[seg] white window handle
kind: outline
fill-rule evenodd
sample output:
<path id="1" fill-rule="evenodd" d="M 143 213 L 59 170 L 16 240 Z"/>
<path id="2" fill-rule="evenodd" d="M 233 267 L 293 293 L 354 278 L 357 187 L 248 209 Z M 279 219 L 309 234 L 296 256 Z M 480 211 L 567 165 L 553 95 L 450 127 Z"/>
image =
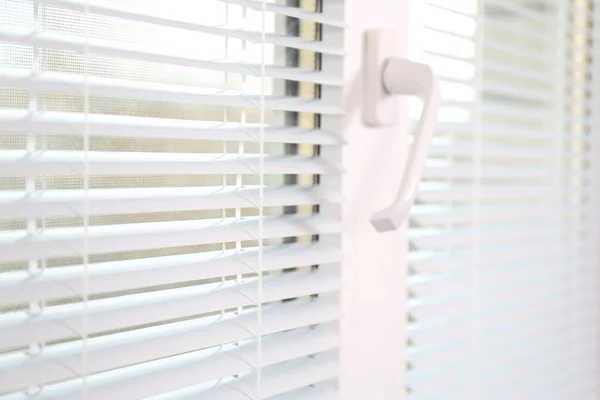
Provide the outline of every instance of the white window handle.
<path id="1" fill-rule="evenodd" d="M 366 31 L 365 62 L 365 103 L 363 108 L 365 123 L 372 126 L 388 126 L 397 124 L 397 95 L 415 95 L 421 97 L 423 101 L 422 112 L 414 134 L 414 139 L 406 162 L 404 175 L 395 199 L 391 205 L 371 216 L 371 223 L 377 231 L 384 232 L 398 229 L 408 217 L 410 208 L 414 202 L 424 169 L 430 145 L 437 123 L 437 116 L 441 100 L 437 79 L 430 66 L 410 61 L 396 56 L 399 49 L 396 38 L 399 36 L 391 29 L 377 29 Z"/>

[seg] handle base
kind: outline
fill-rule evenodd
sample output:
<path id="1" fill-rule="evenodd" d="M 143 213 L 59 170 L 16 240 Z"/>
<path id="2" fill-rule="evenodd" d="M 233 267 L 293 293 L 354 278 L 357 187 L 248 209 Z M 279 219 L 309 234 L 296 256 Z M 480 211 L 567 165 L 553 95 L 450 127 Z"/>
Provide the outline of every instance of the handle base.
<path id="1" fill-rule="evenodd" d="M 365 35 L 364 62 L 364 91 L 365 101 L 363 107 L 363 120 L 366 125 L 373 127 L 392 126 L 398 124 L 398 101 L 397 96 L 393 96 L 387 93 L 383 84 L 383 72 L 385 63 L 389 58 L 400 56 L 400 50 L 397 33 L 391 29 L 372 29 L 366 31 Z"/>

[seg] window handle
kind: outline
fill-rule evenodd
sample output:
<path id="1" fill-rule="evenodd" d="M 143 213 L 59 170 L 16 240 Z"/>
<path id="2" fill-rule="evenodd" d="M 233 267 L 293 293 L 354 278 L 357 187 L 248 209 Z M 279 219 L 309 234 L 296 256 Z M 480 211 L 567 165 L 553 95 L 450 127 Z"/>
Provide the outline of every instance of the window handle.
<path id="1" fill-rule="evenodd" d="M 365 69 L 365 103 L 363 109 L 365 123 L 371 126 L 390 126 L 397 125 L 397 95 L 412 95 L 419 96 L 423 102 L 422 112 L 414 132 L 414 137 L 405 166 L 403 177 L 395 199 L 389 206 L 371 215 L 371 223 L 379 233 L 398 229 L 408 217 L 410 208 L 414 202 L 423 173 L 432 139 L 437 123 L 437 117 L 441 100 L 437 79 L 429 65 L 413 62 L 396 56 L 399 49 L 396 32 L 389 29 L 375 29 L 366 32 L 366 40 L 364 65 Z"/>

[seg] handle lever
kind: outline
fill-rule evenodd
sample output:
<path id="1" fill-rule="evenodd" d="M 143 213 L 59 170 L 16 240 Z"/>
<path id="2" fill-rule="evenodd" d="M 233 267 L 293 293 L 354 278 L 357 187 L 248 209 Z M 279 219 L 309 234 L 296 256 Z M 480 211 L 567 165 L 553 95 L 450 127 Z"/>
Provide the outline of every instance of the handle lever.
<path id="1" fill-rule="evenodd" d="M 415 199 L 425 166 L 430 145 L 436 127 L 441 98 L 437 80 L 430 66 L 397 57 L 393 54 L 399 50 L 396 41 L 397 35 L 393 30 L 385 29 L 369 30 L 366 35 L 365 64 L 366 79 L 364 117 L 366 124 L 373 126 L 388 126 L 397 124 L 396 95 L 415 95 L 421 97 L 423 101 L 422 112 L 414 133 L 414 140 L 409 153 L 401 183 L 395 199 L 391 205 L 373 214 L 370 221 L 377 231 L 384 232 L 398 229 L 404 222 Z"/>

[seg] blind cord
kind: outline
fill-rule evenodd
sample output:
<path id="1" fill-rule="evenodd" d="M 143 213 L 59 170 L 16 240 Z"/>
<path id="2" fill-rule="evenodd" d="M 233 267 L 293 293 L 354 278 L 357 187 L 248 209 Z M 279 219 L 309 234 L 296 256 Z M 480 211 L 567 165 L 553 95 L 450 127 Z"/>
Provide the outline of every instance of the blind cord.
<path id="1" fill-rule="evenodd" d="M 261 389 L 262 373 L 262 325 L 263 321 L 262 314 L 263 288 L 263 258 L 264 202 L 264 148 L 265 130 L 264 126 L 265 122 L 265 58 L 266 24 L 266 0 L 262 0 L 261 5 L 261 48 L 260 52 L 261 56 L 260 75 L 261 86 L 260 95 L 260 104 L 259 153 L 259 208 L 258 237 L 258 298 L 257 345 L 257 388 L 258 400 L 262 399 Z"/>
<path id="2" fill-rule="evenodd" d="M 472 296 L 472 329 L 473 334 L 471 350 L 472 372 L 472 389 L 471 394 L 473 400 L 479 399 L 479 392 L 477 375 L 480 369 L 479 363 L 480 341 L 479 335 L 480 327 L 477 309 L 480 305 L 479 295 L 480 291 L 480 278 L 479 274 L 480 262 L 481 228 L 480 224 L 481 216 L 481 190 L 482 168 L 482 145 L 483 123 L 484 80 L 483 69 L 484 61 L 485 19 L 485 11 L 484 6 L 480 1 L 477 12 L 477 18 L 476 65 L 476 85 L 478 98 L 476 114 L 476 133 L 473 144 L 474 157 L 473 162 L 473 200 L 474 200 L 472 217 L 473 223 L 473 247 L 471 264 Z"/>
<path id="3" fill-rule="evenodd" d="M 89 259 L 89 157 L 89 75 L 88 66 L 89 60 L 89 7 L 88 0 L 84 0 L 84 53 L 83 57 L 84 67 L 84 99 L 83 104 L 84 110 L 83 160 L 84 158 L 83 173 L 83 270 L 82 295 L 83 311 L 82 322 L 82 400 L 87 400 L 88 396 L 88 387 L 87 372 L 89 368 L 88 349 L 88 341 L 89 319 L 88 311 L 89 289 L 88 265 Z"/>
<path id="4" fill-rule="evenodd" d="M 32 130 L 28 132 L 27 141 L 27 153 L 32 155 L 36 152 L 37 141 L 35 132 Z M 38 90 L 31 89 L 29 94 L 30 96 L 28 105 L 30 114 L 36 113 L 38 108 L 37 101 Z M 39 74 L 39 46 L 33 46 L 32 72 L 33 76 Z M 28 273 L 29 277 L 35 277 L 38 273 L 38 258 L 30 257 L 28 261 Z M 27 177 L 25 182 L 27 194 L 31 196 L 35 195 L 36 189 L 36 177 Z M 40 342 L 36 341 L 32 341 L 28 347 L 28 352 L 30 357 L 38 356 L 42 350 Z M 39 5 L 37 0 L 33 2 L 34 33 L 39 30 Z M 35 217 L 31 217 L 27 219 L 27 230 L 28 234 L 35 235 L 37 232 L 37 222 Z M 29 303 L 29 313 L 32 315 L 38 315 L 42 310 L 38 301 L 33 301 Z M 27 394 L 33 396 L 38 393 L 41 388 L 40 386 L 32 385 L 28 390 Z"/>

